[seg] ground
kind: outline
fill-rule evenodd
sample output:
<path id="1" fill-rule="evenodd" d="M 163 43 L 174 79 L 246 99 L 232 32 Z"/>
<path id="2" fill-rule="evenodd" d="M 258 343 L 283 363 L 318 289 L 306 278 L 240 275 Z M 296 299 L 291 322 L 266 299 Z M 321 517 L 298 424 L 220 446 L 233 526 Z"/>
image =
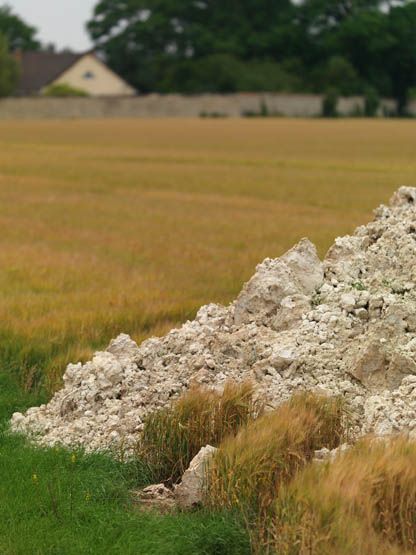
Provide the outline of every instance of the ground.
<path id="1" fill-rule="evenodd" d="M 416 126 L 412 120 L 291 120 L 287 119 L 213 120 L 170 120 L 3 122 L 0 128 L 0 316 L 1 412 L 5 419 L 11 412 L 46 398 L 59 384 L 66 362 L 89 357 L 93 349 L 102 347 L 122 330 L 138 340 L 153 334 L 161 334 L 193 314 L 205 302 L 230 302 L 264 256 L 277 257 L 301 237 L 308 236 L 323 255 L 335 236 L 345 234 L 371 217 L 371 209 L 388 198 L 399 185 L 413 184 L 416 167 L 414 152 Z M 2 437 L 2 462 L 17 486 L 3 490 L 3 499 L 10 499 L 27 479 L 35 496 L 36 457 L 44 457 L 45 473 L 49 473 L 51 453 L 34 454 L 19 442 Z M 13 535 L 9 526 L 0 553 L 28 553 L 21 527 L 17 523 Z M 44 483 L 46 532 L 59 524 L 53 487 Z M 64 481 L 60 495 L 67 501 L 74 469 L 62 461 Z M 6 514 L 3 500 L 3 523 L 13 522 L 24 508 L 21 504 Z M 33 553 L 69 553 L 66 544 L 51 552 L 40 542 Z M 13 538 L 19 536 L 22 547 L 12 550 Z M 106 469 L 107 461 L 94 461 L 94 468 Z M 101 514 L 110 514 L 110 507 L 99 503 Z M 42 530 L 36 515 L 32 525 Z M 12 459 L 19 462 L 10 470 Z"/>

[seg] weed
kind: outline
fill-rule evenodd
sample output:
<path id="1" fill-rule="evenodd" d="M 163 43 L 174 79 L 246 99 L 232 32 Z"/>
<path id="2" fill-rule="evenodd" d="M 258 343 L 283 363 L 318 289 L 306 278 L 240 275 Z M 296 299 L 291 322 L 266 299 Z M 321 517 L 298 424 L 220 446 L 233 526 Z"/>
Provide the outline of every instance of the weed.
<path id="1" fill-rule="evenodd" d="M 295 478 L 294 482 L 283 489 L 277 499 L 272 541 L 268 544 L 270 551 L 285 555 L 304 555 L 308 554 L 331 555 L 372 555 L 414 552 L 416 544 L 416 444 L 403 438 L 398 438 L 387 443 L 364 440 L 344 455 L 338 457 L 334 463 L 323 465 L 311 465 Z"/>
<path id="2" fill-rule="evenodd" d="M 311 299 L 311 306 L 312 308 L 316 308 L 318 306 L 322 303 L 322 296 L 316 291 L 315 291 L 312 296 Z"/>
<path id="3" fill-rule="evenodd" d="M 226 384 L 222 393 L 203 387 L 194 386 L 170 407 L 152 413 L 146 418 L 141 439 L 137 448 L 138 459 L 145 461 L 153 471 L 155 481 L 177 481 L 189 465 L 192 459 L 202 447 L 208 444 L 218 446 L 225 437 L 234 435 L 245 424 L 258 416 L 262 409 L 261 404 L 255 398 L 253 385 L 247 382 L 240 385 L 231 383 Z"/>
<path id="4" fill-rule="evenodd" d="M 324 447 L 332 448 L 338 445 L 343 437 L 343 403 L 340 399 L 330 398 L 304 393 L 295 396 L 275 411 L 267 414 L 248 424 L 233 438 L 226 439 L 221 445 L 212 462 L 208 471 L 208 482 L 207 501 L 210 506 L 242 510 L 250 528 L 253 524 L 253 520 L 265 523 L 271 506 L 280 488 L 311 460 L 315 450 Z"/>
<path id="5" fill-rule="evenodd" d="M 358 281 L 351 284 L 351 287 L 359 291 L 363 291 L 367 289 L 366 288 L 364 284 L 360 281 Z"/>

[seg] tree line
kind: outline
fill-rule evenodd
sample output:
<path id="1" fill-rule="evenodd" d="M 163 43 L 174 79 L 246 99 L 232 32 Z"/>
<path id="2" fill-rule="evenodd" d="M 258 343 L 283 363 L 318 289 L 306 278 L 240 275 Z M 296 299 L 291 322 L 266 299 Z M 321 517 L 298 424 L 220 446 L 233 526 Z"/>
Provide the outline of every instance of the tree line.
<path id="1" fill-rule="evenodd" d="M 252 91 L 323 92 L 333 88 L 343 95 L 374 93 L 396 99 L 399 113 L 403 113 L 416 85 L 416 3 L 412 1 L 350 0 L 307 0 L 295 2 L 288 0 L 118 0 L 100 0 L 87 27 L 95 45 L 105 56 L 111 66 L 141 91 L 180 92 L 186 93 Z"/>
<path id="2" fill-rule="evenodd" d="M 363 94 L 373 99 L 376 95 L 396 98 L 398 114 L 404 114 L 409 100 L 416 91 L 416 0 L 410 0 L 116 0 L 99 0 L 87 28 L 95 48 L 112 68 L 141 92 L 178 92 L 182 93 L 256 91 L 310 92 L 347 95 Z M 7 7 L 0 10 L 0 33 L 7 37 L 10 48 L 32 49 L 41 47 L 36 38 L 35 30 L 14 16 Z"/>

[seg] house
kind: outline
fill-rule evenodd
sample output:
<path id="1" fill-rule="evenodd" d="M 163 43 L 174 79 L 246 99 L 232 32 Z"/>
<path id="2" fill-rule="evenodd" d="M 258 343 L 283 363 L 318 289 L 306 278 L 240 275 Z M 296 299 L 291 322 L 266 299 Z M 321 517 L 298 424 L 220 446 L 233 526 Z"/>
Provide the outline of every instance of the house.
<path id="1" fill-rule="evenodd" d="M 132 96 L 136 94 L 136 90 L 114 72 L 92 52 L 81 54 L 66 52 L 59 53 L 49 52 L 18 52 L 16 56 L 20 64 L 20 81 L 17 93 L 20 96 L 28 96 L 41 95 L 50 85 L 65 84 L 73 88 L 82 90 L 92 97 L 105 96 L 105 97 Z"/>

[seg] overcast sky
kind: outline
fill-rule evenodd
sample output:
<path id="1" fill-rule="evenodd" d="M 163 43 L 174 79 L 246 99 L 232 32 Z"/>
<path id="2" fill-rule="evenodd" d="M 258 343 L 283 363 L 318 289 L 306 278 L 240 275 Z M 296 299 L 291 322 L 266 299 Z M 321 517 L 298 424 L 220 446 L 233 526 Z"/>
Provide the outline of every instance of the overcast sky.
<path id="1" fill-rule="evenodd" d="M 38 36 L 43 43 L 53 43 L 60 49 L 68 47 L 75 51 L 83 51 L 89 49 L 91 45 L 85 30 L 85 24 L 90 18 L 94 7 L 98 2 L 98 0 L 7 0 L 7 4 L 28 23 L 36 27 L 39 31 Z"/>

